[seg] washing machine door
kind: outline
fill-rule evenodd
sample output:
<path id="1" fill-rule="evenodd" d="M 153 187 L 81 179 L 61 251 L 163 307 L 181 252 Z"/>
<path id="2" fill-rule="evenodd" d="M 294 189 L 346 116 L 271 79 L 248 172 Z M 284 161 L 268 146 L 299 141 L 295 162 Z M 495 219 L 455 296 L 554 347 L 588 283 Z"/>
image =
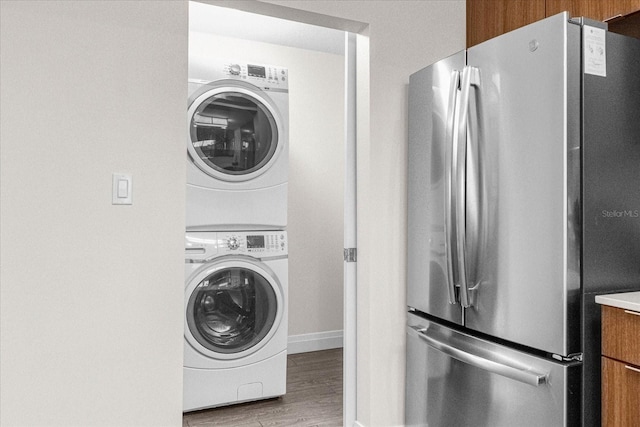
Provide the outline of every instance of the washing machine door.
<path id="1" fill-rule="evenodd" d="M 226 181 L 247 181 L 253 179 L 267 171 L 275 161 L 282 150 L 283 129 L 281 120 L 272 102 L 264 92 L 252 85 L 234 81 L 225 84 L 207 85 L 193 98 L 188 110 L 189 137 L 187 146 L 190 158 L 203 172 L 214 178 Z"/>
<path id="2" fill-rule="evenodd" d="M 209 357 L 221 359 L 233 359 L 245 357 L 259 350 L 270 340 L 280 324 L 284 308 L 284 296 L 282 288 L 274 273 L 263 264 L 246 259 L 225 259 L 204 266 L 187 284 L 185 298 L 186 308 L 185 337 L 195 349 Z"/>

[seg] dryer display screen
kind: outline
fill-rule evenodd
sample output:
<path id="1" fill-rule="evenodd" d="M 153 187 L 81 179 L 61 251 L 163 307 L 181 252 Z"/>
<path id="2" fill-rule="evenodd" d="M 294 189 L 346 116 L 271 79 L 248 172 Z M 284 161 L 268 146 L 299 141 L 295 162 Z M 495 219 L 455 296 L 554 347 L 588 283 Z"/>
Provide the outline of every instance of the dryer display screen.
<path id="1" fill-rule="evenodd" d="M 262 235 L 248 235 L 247 238 L 247 247 L 248 249 L 255 248 L 265 248 L 265 237 Z"/>
<path id="2" fill-rule="evenodd" d="M 266 77 L 265 66 L 261 66 L 251 65 L 249 63 L 248 68 L 248 72 L 249 76 L 259 77 L 264 78 Z"/>

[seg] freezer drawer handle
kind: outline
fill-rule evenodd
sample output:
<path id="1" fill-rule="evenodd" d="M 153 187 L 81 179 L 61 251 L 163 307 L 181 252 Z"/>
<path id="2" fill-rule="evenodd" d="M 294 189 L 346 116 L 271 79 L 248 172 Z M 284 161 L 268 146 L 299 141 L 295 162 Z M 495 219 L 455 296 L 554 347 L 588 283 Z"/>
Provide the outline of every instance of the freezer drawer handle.
<path id="1" fill-rule="evenodd" d="M 516 367 L 506 365 L 497 361 L 459 349 L 431 335 L 429 330 L 425 330 L 418 327 L 411 327 L 417 332 L 420 337 L 426 341 L 428 345 L 451 357 L 478 368 L 487 371 L 536 387 L 547 382 L 547 374 L 542 374 Z"/>

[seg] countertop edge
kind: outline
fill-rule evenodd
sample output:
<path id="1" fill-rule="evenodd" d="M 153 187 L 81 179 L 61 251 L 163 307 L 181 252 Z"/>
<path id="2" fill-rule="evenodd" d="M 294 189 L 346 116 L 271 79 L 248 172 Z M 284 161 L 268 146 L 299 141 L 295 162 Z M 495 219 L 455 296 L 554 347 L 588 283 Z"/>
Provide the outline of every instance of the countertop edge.
<path id="1" fill-rule="evenodd" d="M 595 302 L 602 305 L 606 305 L 618 308 L 640 312 L 640 292 L 627 292 L 625 293 L 598 295 L 595 298 Z"/>

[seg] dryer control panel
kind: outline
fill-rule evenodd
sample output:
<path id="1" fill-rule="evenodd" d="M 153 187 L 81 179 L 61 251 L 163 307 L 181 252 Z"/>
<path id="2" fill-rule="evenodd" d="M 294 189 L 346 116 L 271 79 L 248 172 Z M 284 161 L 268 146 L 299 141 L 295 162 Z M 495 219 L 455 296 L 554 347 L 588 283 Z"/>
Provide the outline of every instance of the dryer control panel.
<path id="1" fill-rule="evenodd" d="M 246 81 L 265 90 L 288 90 L 288 70 L 284 67 L 268 65 L 231 62 L 225 62 L 222 71 L 227 78 L 236 79 Z"/>

